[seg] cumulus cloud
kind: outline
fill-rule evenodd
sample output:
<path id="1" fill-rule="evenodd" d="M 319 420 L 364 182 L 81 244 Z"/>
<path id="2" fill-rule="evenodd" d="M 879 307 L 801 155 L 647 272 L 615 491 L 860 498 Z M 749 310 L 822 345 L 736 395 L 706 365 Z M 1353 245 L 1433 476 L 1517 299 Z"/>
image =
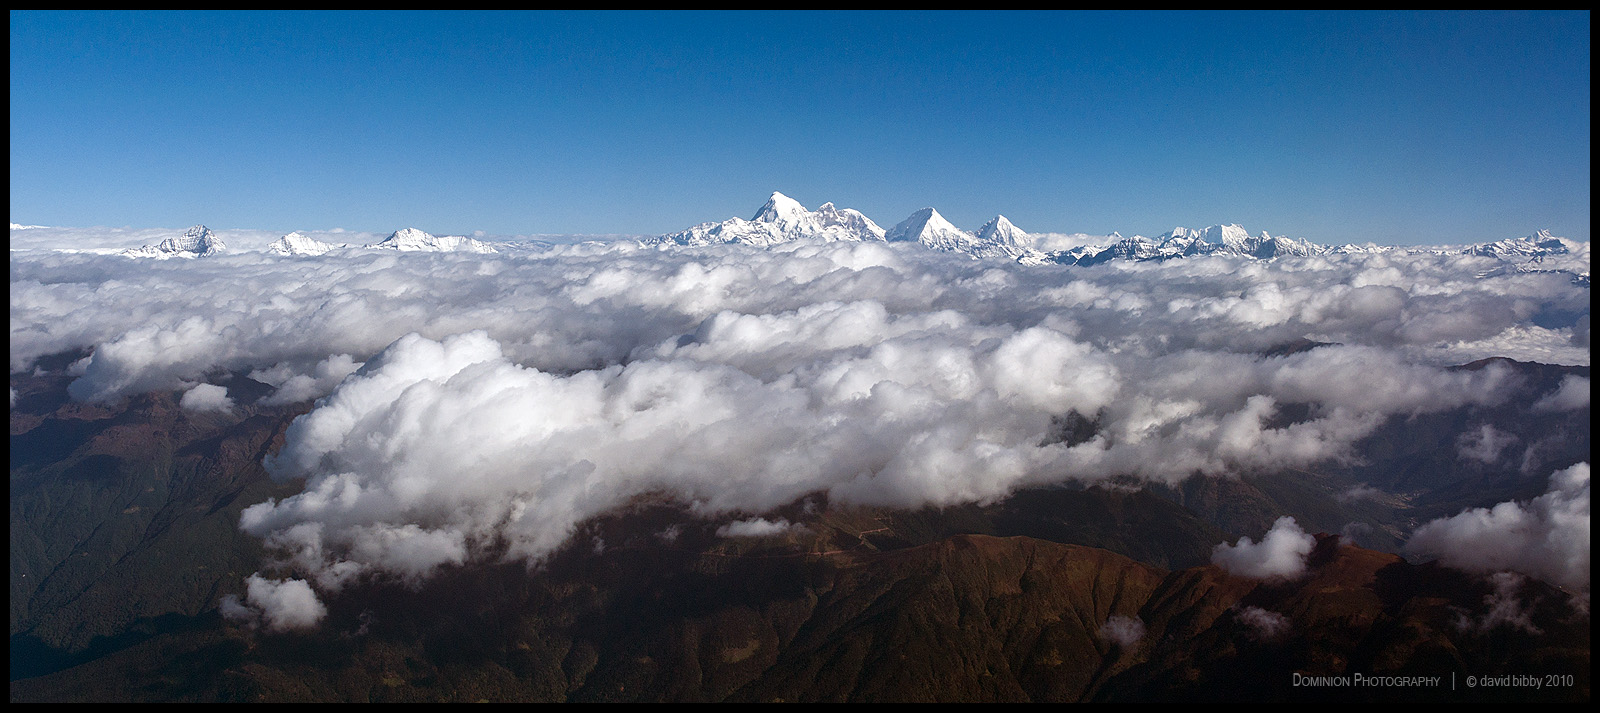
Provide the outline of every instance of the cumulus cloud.
<path id="1" fill-rule="evenodd" d="M 225 387 L 209 384 L 198 384 L 184 393 L 179 402 L 180 407 L 187 410 L 202 412 L 230 412 L 234 406 L 234 400 L 227 395 L 228 391 Z"/>
<path id="2" fill-rule="evenodd" d="M 1263 579 L 1287 579 L 1297 577 L 1305 571 L 1307 558 L 1315 545 L 1315 538 L 1302 530 L 1291 516 L 1279 517 L 1258 544 L 1247 537 L 1242 537 L 1236 544 L 1220 543 L 1213 550 L 1212 563 L 1235 575 Z"/>
<path id="3" fill-rule="evenodd" d="M 221 602 L 221 611 L 225 618 L 248 627 L 260 626 L 273 633 L 314 627 L 327 615 L 326 608 L 307 581 L 298 579 L 272 579 L 253 574 L 246 579 L 247 591 L 242 601 L 237 595 L 229 595 Z"/>
<path id="4" fill-rule="evenodd" d="M 1474 572 L 1513 571 L 1572 588 L 1588 590 L 1590 583 L 1590 465 L 1584 462 L 1551 474 L 1547 493 L 1528 502 L 1503 502 L 1491 508 L 1473 508 L 1451 517 L 1434 520 L 1415 529 L 1405 548 L 1413 555 L 1436 558 L 1447 566 Z"/>

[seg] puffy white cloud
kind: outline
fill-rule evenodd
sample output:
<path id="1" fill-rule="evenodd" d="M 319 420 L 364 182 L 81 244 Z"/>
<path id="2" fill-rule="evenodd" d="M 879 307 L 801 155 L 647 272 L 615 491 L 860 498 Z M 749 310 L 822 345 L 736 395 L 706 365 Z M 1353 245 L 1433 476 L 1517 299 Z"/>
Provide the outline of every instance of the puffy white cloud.
<path id="1" fill-rule="evenodd" d="M 179 402 L 181 408 L 193 411 L 204 412 L 227 412 L 232 410 L 234 406 L 234 400 L 227 395 L 228 391 L 225 387 L 209 384 L 198 384 L 184 393 Z"/>
<path id="2" fill-rule="evenodd" d="M 1590 465 L 1582 463 L 1551 474 L 1548 492 L 1528 502 L 1503 502 L 1491 508 L 1472 508 L 1454 516 L 1434 520 L 1416 529 L 1407 543 L 1406 550 L 1414 555 L 1436 558 L 1447 566 L 1475 572 L 1513 571 L 1569 587 L 1588 590 L 1590 583 Z"/>
<path id="3" fill-rule="evenodd" d="M 229 595 L 221 602 L 221 611 L 226 618 L 247 626 L 264 626 L 268 631 L 281 632 L 314 627 L 327 615 L 326 608 L 307 581 L 298 579 L 272 579 L 253 574 L 247 578 L 247 592 L 242 602 L 237 595 Z"/>
<path id="4" fill-rule="evenodd" d="M 1297 577 L 1305 571 L 1307 558 L 1315 545 L 1315 538 L 1302 530 L 1291 516 L 1279 517 L 1258 544 L 1247 537 L 1243 537 L 1235 544 L 1221 543 L 1214 548 L 1211 561 L 1228 572 L 1240 576 L 1263 579 L 1285 579 Z"/>

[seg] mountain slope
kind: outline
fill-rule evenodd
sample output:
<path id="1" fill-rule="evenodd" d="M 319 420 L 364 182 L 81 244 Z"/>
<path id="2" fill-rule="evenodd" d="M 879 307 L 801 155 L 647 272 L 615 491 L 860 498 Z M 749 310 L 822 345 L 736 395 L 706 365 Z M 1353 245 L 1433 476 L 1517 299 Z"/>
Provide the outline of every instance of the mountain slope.
<path id="1" fill-rule="evenodd" d="M 271 637 L 218 628 L 167 634 L 74 670 L 12 683 L 12 700 L 490 701 L 886 701 L 1273 700 L 1326 693 L 1295 689 L 1293 675 L 1449 676 L 1450 671 L 1496 671 L 1537 662 L 1541 672 L 1572 676 L 1572 687 L 1517 692 L 1524 700 L 1587 700 L 1589 627 L 1561 625 L 1572 614 L 1561 594 L 1534 582 L 1514 583 L 1529 626 L 1460 627 L 1457 620 L 1482 621 L 1506 587 L 1320 538 L 1305 578 L 1276 583 L 1236 577 L 1210 566 L 1167 572 L 1108 552 L 1022 537 L 960 536 L 896 552 L 805 555 L 775 544 L 737 549 L 636 544 L 598 554 L 574 549 L 532 574 L 515 565 L 456 570 L 416 591 L 394 586 L 366 588 L 357 601 L 337 602 L 324 633 Z M 1467 699 L 1477 691 L 1427 690 L 1428 700 Z M 1358 699 L 1392 699 L 1394 690 L 1347 691 Z"/>

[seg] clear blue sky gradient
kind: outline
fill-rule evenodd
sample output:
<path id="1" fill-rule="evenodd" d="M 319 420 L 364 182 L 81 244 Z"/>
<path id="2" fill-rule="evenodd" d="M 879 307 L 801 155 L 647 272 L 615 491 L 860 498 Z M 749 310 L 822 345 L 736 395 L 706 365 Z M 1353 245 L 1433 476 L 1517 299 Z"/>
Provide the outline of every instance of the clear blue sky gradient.
<path id="1" fill-rule="evenodd" d="M 1027 231 L 1158 234 L 1174 227 L 1229 223 L 1322 242 L 1459 243 L 1530 234 L 1540 228 L 1587 241 L 1590 230 L 1590 13 L 1111 13 L 82 13 L 13 11 L 10 16 L 11 221 L 44 225 L 389 230 L 410 225 L 440 234 L 660 233 L 754 211 L 776 189 L 813 208 L 825 201 L 861 210 L 887 227 L 927 204 L 969 229 L 1002 212 Z"/>

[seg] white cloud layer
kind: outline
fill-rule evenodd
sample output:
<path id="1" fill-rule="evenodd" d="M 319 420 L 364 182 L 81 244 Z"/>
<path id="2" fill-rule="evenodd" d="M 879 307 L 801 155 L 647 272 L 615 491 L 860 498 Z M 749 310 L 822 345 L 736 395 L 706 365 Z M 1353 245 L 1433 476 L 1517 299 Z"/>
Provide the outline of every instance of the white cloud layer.
<path id="1" fill-rule="evenodd" d="M 1485 259 L 1419 250 L 1256 261 L 1218 257 L 1075 268 L 979 261 L 904 245 L 848 243 L 662 250 L 612 242 L 497 255 L 335 253 L 302 259 L 244 252 L 191 261 L 146 261 L 88 253 L 13 252 L 11 263 L 11 369 L 28 373 L 40 356 L 87 348 L 69 392 L 80 401 L 109 401 L 146 390 L 185 388 L 222 369 L 241 372 L 275 387 L 264 405 L 321 402 L 293 425 L 270 467 L 280 477 L 305 479 L 302 494 L 249 507 L 241 523 L 319 588 L 334 588 L 371 572 L 413 580 L 509 543 L 511 558 L 536 561 L 563 543 L 578 523 L 643 493 L 667 493 L 710 515 L 759 514 L 817 491 L 838 502 L 906 506 L 994 501 L 1028 485 L 1130 476 L 1161 482 L 1340 461 L 1387 419 L 1505 401 L 1515 379 L 1501 364 L 1468 371 L 1441 367 L 1494 355 L 1587 365 L 1586 321 L 1556 325 L 1547 315 L 1587 314 L 1589 291 L 1564 275 L 1530 272 L 1481 277 Z M 1100 431 L 1083 443 L 1045 445 L 1052 415 L 1099 414 Z M 1221 546 L 1242 568 L 1310 538 L 1275 528 L 1260 545 Z M 1301 339 L 1337 344 L 1273 358 L 1259 352 Z M 1579 386 L 1562 385 L 1549 408 L 1576 408 Z M 1284 408 L 1306 406 L 1310 417 L 1289 423 Z"/>

